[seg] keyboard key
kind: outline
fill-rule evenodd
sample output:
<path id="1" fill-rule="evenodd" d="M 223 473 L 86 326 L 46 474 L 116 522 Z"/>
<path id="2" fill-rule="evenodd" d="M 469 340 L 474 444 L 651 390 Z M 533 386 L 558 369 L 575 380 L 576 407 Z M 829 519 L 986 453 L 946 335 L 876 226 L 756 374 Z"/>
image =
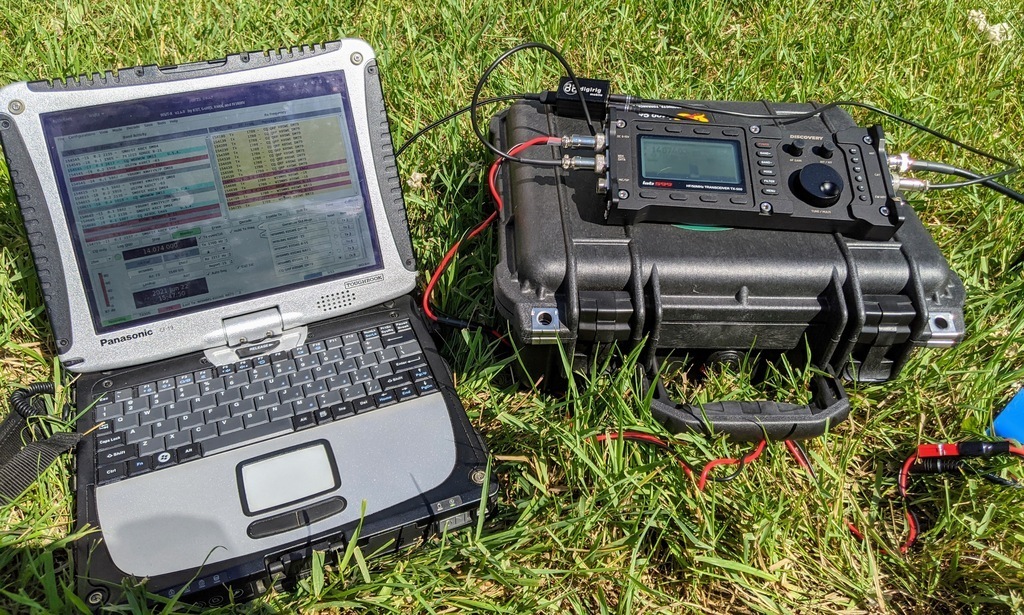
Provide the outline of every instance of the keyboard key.
<path id="1" fill-rule="evenodd" d="M 234 366 L 229 364 L 225 365 L 221 365 L 216 368 L 216 374 L 219 376 L 225 376 L 234 373 Z"/>
<path id="2" fill-rule="evenodd" d="M 295 430 L 297 431 L 311 427 L 316 425 L 315 419 L 312 413 L 306 413 L 297 415 L 292 418 L 292 423 Z"/>
<path id="3" fill-rule="evenodd" d="M 207 424 L 211 424 L 223 419 L 227 418 L 232 415 L 229 410 L 229 406 L 225 405 L 226 406 L 216 406 L 203 411 L 204 422 Z"/>
<path id="4" fill-rule="evenodd" d="M 362 384 L 365 388 L 368 395 L 373 395 L 382 391 L 383 389 L 380 384 L 378 380 L 371 380 Z"/>
<path id="5" fill-rule="evenodd" d="M 165 450 L 165 445 L 163 437 L 144 440 L 138 443 L 138 455 L 141 457 L 150 456 Z"/>
<path id="6" fill-rule="evenodd" d="M 287 403 L 295 401 L 304 397 L 303 391 L 301 386 L 293 386 L 279 393 L 280 403 Z"/>
<path id="7" fill-rule="evenodd" d="M 309 355 L 308 349 L 304 346 L 300 346 L 293 349 L 291 355 L 296 358 Z"/>
<path id="8" fill-rule="evenodd" d="M 217 401 L 218 405 L 226 404 L 235 401 L 241 400 L 241 393 L 240 389 L 228 389 L 217 394 Z"/>
<path id="9" fill-rule="evenodd" d="M 174 465 L 177 463 L 177 458 L 174 450 L 170 451 L 164 451 L 159 453 L 153 457 L 153 466 L 154 470 L 160 469 Z"/>
<path id="10" fill-rule="evenodd" d="M 368 329 L 361 332 L 362 339 L 365 340 L 376 339 L 380 337 L 378 330 L 375 328 L 371 328 L 373 329 Z"/>
<path id="11" fill-rule="evenodd" d="M 133 391 L 130 387 L 125 389 L 122 389 L 115 392 L 113 398 L 113 402 L 120 402 L 124 401 L 133 397 Z"/>
<path id="12" fill-rule="evenodd" d="M 250 427 L 237 432 L 211 439 L 202 443 L 202 453 L 204 457 L 245 444 L 251 443 L 293 431 L 293 424 L 289 421 L 276 421 Z"/>
<path id="13" fill-rule="evenodd" d="M 127 444 L 124 446 L 108 449 L 97 453 L 97 465 L 106 465 L 123 461 L 136 457 L 136 447 L 132 444 Z"/>
<path id="14" fill-rule="evenodd" d="M 175 451 L 178 461 L 183 462 L 200 457 L 202 455 L 201 444 L 190 444 L 177 448 Z"/>
<path id="15" fill-rule="evenodd" d="M 266 381 L 266 388 L 268 392 L 273 392 L 288 388 L 291 384 L 287 376 L 278 376 L 270 379 Z"/>
<path id="16" fill-rule="evenodd" d="M 217 377 L 200 383 L 200 392 L 204 395 L 221 391 L 225 389 L 223 378 Z"/>
<path id="17" fill-rule="evenodd" d="M 127 463 L 127 472 L 129 476 L 137 476 L 152 471 L 152 457 L 145 457 L 138 459 L 132 460 Z"/>
<path id="18" fill-rule="evenodd" d="M 410 320 L 405 320 L 394 323 L 395 325 L 396 331 L 400 332 L 412 330 L 412 326 Z"/>
<path id="19" fill-rule="evenodd" d="M 114 403 L 101 406 L 97 406 L 95 410 L 96 414 L 96 421 L 102 421 L 107 420 L 124 414 L 123 405 L 122 403 Z"/>
<path id="20" fill-rule="evenodd" d="M 395 372 L 405 371 L 417 367 L 426 366 L 427 364 L 425 357 L 421 354 L 414 354 L 399 358 L 392 362 L 392 367 Z"/>
<path id="21" fill-rule="evenodd" d="M 134 426 L 130 427 L 123 432 L 125 436 L 125 443 L 129 445 L 134 444 L 146 439 L 152 438 L 152 429 L 148 426 Z"/>
<path id="22" fill-rule="evenodd" d="M 378 331 L 379 331 L 382 337 L 386 337 L 388 335 L 392 335 L 396 333 L 396 330 L 394 324 L 386 324 L 378 327 Z"/>
<path id="23" fill-rule="evenodd" d="M 97 481 L 100 485 L 124 478 L 127 474 L 127 464 L 123 463 L 118 463 L 97 467 Z"/>
<path id="24" fill-rule="evenodd" d="M 395 348 L 385 348 L 384 350 L 376 352 L 378 359 L 378 363 L 383 363 L 392 361 L 398 358 L 397 352 Z"/>
<path id="25" fill-rule="evenodd" d="M 373 398 L 375 403 L 378 408 L 382 408 L 393 404 L 397 402 L 396 394 L 392 391 L 385 391 L 378 394 Z"/>
<path id="26" fill-rule="evenodd" d="M 299 414 L 314 411 L 318 409 L 318 405 L 316 399 L 312 397 L 299 400 L 292 403 L 293 410 L 295 414 Z"/>
<path id="27" fill-rule="evenodd" d="M 327 423 L 333 421 L 333 417 L 332 413 L 330 409 L 325 408 L 323 409 L 319 409 L 313 412 L 314 418 L 318 424 L 322 424 Z"/>
<path id="28" fill-rule="evenodd" d="M 121 433 L 114 433 L 96 437 L 95 445 L 97 450 L 101 451 L 122 446 L 124 443 L 124 435 Z"/>
<path id="29" fill-rule="evenodd" d="M 123 414 L 128 414 L 135 413 L 150 407 L 149 401 L 149 397 L 143 397 L 139 398 L 136 398 L 122 402 L 123 406 Z"/>
<path id="30" fill-rule="evenodd" d="M 325 351 L 326 349 L 325 343 L 322 341 L 318 341 L 307 344 L 307 347 L 310 353 L 319 353 Z"/>
<path id="31" fill-rule="evenodd" d="M 249 399 L 233 402 L 227 407 L 231 417 L 240 416 L 249 412 L 256 410 L 254 399 Z"/>
<path id="32" fill-rule="evenodd" d="M 165 447 L 168 449 L 172 449 L 192 443 L 191 436 L 191 432 L 187 430 L 168 434 L 165 438 Z"/>
<path id="33" fill-rule="evenodd" d="M 356 362 L 355 358 L 346 358 L 341 362 L 335 365 L 339 374 L 345 374 L 354 372 L 357 368 Z"/>
<path id="34" fill-rule="evenodd" d="M 311 370 L 314 380 L 324 380 L 332 376 L 337 374 L 337 370 L 333 364 L 328 364 L 315 367 Z"/>
<path id="35" fill-rule="evenodd" d="M 155 408 L 176 402 L 173 389 L 166 389 L 149 396 L 149 408 Z"/>
<path id="36" fill-rule="evenodd" d="M 347 345 L 342 348 L 343 355 L 344 359 L 353 359 L 363 354 L 363 350 L 361 344 L 353 344 L 351 345 Z"/>
<path id="37" fill-rule="evenodd" d="M 156 422 L 165 420 L 166 417 L 164 408 L 157 408 L 151 409 L 144 410 L 138 413 L 140 425 L 148 425 Z"/>
<path id="38" fill-rule="evenodd" d="M 274 392 L 256 396 L 253 400 L 255 409 L 266 409 L 270 407 L 277 406 L 280 402 L 278 393 Z"/>
<path id="39" fill-rule="evenodd" d="M 394 374 L 392 367 L 386 363 L 381 365 L 374 365 L 371 369 L 371 374 L 375 380 L 380 378 L 392 375 Z"/>
<path id="40" fill-rule="evenodd" d="M 412 385 L 406 385 L 399 388 L 395 391 L 399 401 L 404 401 L 418 396 L 416 388 Z"/>
<path id="41" fill-rule="evenodd" d="M 204 412 L 193 412 L 193 413 L 179 417 L 178 422 L 179 430 L 184 431 L 205 423 Z"/>
<path id="42" fill-rule="evenodd" d="M 372 375 L 369 368 L 364 368 L 356 371 L 349 375 L 354 385 L 355 384 L 368 381 L 373 379 Z"/>
<path id="43" fill-rule="evenodd" d="M 268 412 L 264 410 L 258 410 L 243 415 L 244 424 L 247 429 L 251 427 L 258 426 L 263 424 L 269 422 Z"/>
<path id="44" fill-rule="evenodd" d="M 270 365 L 271 361 L 270 356 L 266 355 L 263 355 L 252 358 L 252 364 L 254 369 L 258 367 L 265 367 Z"/>
<path id="45" fill-rule="evenodd" d="M 427 379 L 423 380 L 420 380 L 415 383 L 415 385 L 420 395 L 422 395 L 436 391 L 437 389 L 435 382 L 431 379 Z"/>
<path id="46" fill-rule="evenodd" d="M 415 340 L 408 341 L 396 346 L 395 348 L 399 358 L 403 358 L 422 353 L 419 343 Z"/>
<path id="47" fill-rule="evenodd" d="M 245 359 L 238 362 L 234 365 L 236 372 L 240 372 L 248 370 L 252 368 L 253 366 L 252 362 L 248 359 Z"/>
<path id="48" fill-rule="evenodd" d="M 250 373 L 250 379 L 252 382 L 256 382 L 268 379 L 273 377 L 273 367 L 268 363 L 268 364 L 255 367 Z"/>
<path id="49" fill-rule="evenodd" d="M 342 336 L 342 341 L 344 346 L 346 346 L 354 344 L 358 344 L 360 340 L 357 333 L 347 333 Z"/>
<path id="50" fill-rule="evenodd" d="M 115 403 L 114 393 L 107 391 L 96 397 L 91 402 L 96 406 L 105 405 Z"/>
<path id="51" fill-rule="evenodd" d="M 375 353 L 371 353 L 369 354 L 365 354 L 355 359 L 357 368 L 366 368 L 377 365 L 377 357 Z"/>
<path id="52" fill-rule="evenodd" d="M 273 367 L 275 376 L 280 376 L 295 373 L 297 370 L 294 360 L 288 360 L 284 361 L 273 363 Z"/>
<path id="53" fill-rule="evenodd" d="M 407 373 L 398 373 L 381 379 L 380 383 L 384 390 L 390 390 L 406 385 L 412 384 L 412 381 Z"/>
<path id="54" fill-rule="evenodd" d="M 216 424 L 205 424 L 203 425 L 199 425 L 191 429 L 191 434 L 193 442 L 199 442 L 218 436 Z"/>
<path id="55" fill-rule="evenodd" d="M 366 396 L 365 390 L 361 384 L 356 384 L 341 390 L 344 402 L 351 401 Z"/>
<path id="56" fill-rule="evenodd" d="M 352 403 L 342 403 L 331 406 L 330 410 L 334 419 L 337 420 L 351 416 L 355 414 L 355 409 Z M 368 400 L 371 398 L 361 398 L 364 400 Z"/>
<path id="57" fill-rule="evenodd" d="M 213 370 L 208 368 L 206 369 L 200 370 L 194 373 L 195 382 L 200 382 L 207 381 L 213 378 Z"/>
<path id="58" fill-rule="evenodd" d="M 321 380 L 302 385 L 302 389 L 305 396 L 308 397 L 314 396 L 327 391 L 327 384 Z"/>
<path id="59" fill-rule="evenodd" d="M 159 421 L 152 425 L 153 437 L 161 437 L 177 431 L 177 421 L 172 419 Z"/>
<path id="60" fill-rule="evenodd" d="M 191 374 L 185 374 L 177 377 L 176 383 L 178 387 L 195 384 L 195 377 Z"/>
<path id="61" fill-rule="evenodd" d="M 321 393 L 316 396 L 316 400 L 320 408 L 323 408 L 333 406 L 342 403 L 342 396 L 340 391 L 336 390 Z"/>
<path id="62" fill-rule="evenodd" d="M 347 374 L 340 374 L 339 375 L 328 377 L 326 381 L 329 390 L 337 390 L 352 385 L 351 380 Z"/>
<path id="63" fill-rule="evenodd" d="M 351 405 L 354 411 L 358 414 L 372 410 L 377 408 L 375 401 L 377 396 L 369 397 L 370 396 L 353 401 Z"/>
<path id="64" fill-rule="evenodd" d="M 313 375 L 311 370 L 303 370 L 303 371 L 290 375 L 290 381 L 292 386 L 308 383 L 314 381 Z"/>
<path id="65" fill-rule="evenodd" d="M 371 353 L 380 350 L 384 349 L 383 343 L 379 337 L 365 340 L 362 342 L 362 346 L 364 353 Z"/>
<path id="66" fill-rule="evenodd" d="M 321 365 L 324 365 L 338 362 L 344 359 L 343 352 L 340 348 L 332 348 L 323 353 Z"/>
<path id="67" fill-rule="evenodd" d="M 228 390 L 237 388 L 250 383 L 248 371 L 243 371 L 224 377 L 223 381 L 226 389 Z"/>
<path id="68" fill-rule="evenodd" d="M 307 370 L 320 365 L 319 356 L 310 354 L 312 355 L 300 357 L 295 359 L 295 363 L 299 371 Z"/>
<path id="69" fill-rule="evenodd" d="M 152 394 L 157 393 L 156 382 L 143 384 L 138 386 L 137 391 L 137 396 L 147 396 Z"/>
<path id="70" fill-rule="evenodd" d="M 268 415 L 271 422 L 291 418 L 294 414 L 291 404 L 285 404 L 283 405 L 279 405 L 273 406 L 267 409 Z"/>
<path id="71" fill-rule="evenodd" d="M 397 346 L 412 340 L 415 340 L 415 334 L 411 329 L 403 332 L 399 332 L 389 335 L 383 336 L 382 341 L 386 347 L 390 347 Z"/>
<path id="72" fill-rule="evenodd" d="M 246 399 L 267 393 L 265 384 L 261 382 L 254 382 L 256 383 L 246 384 L 240 388 L 241 395 L 243 399 Z"/>
<path id="73" fill-rule="evenodd" d="M 286 360 L 290 358 L 290 353 L 283 351 L 277 351 L 270 355 L 272 364 L 277 362 Z"/>
<path id="74" fill-rule="evenodd" d="M 429 378 L 431 377 L 430 371 L 424 366 L 420 366 L 411 370 L 410 374 L 413 380 L 417 381 Z"/>
<path id="75" fill-rule="evenodd" d="M 244 428 L 242 416 L 236 416 L 231 418 L 223 419 L 217 422 L 217 426 L 219 435 L 226 435 L 243 429 Z"/>
<path id="76" fill-rule="evenodd" d="M 157 390 L 162 391 L 174 389 L 176 385 L 175 379 L 172 377 L 162 379 L 157 382 Z"/>
<path id="77" fill-rule="evenodd" d="M 115 417 L 106 421 L 112 425 L 113 432 L 122 432 L 138 425 L 138 414 L 130 414 L 123 416 Z"/>
<path id="78" fill-rule="evenodd" d="M 204 411 L 217 405 L 216 393 L 209 393 L 193 399 L 191 401 L 191 410 L 194 412 Z"/>
<path id="79" fill-rule="evenodd" d="M 325 340 L 325 347 L 329 350 L 337 349 L 344 345 L 341 336 L 334 336 Z"/>
<path id="80" fill-rule="evenodd" d="M 180 385 L 175 389 L 176 400 L 179 400 L 192 398 L 200 395 L 200 385 L 193 383 Z"/>

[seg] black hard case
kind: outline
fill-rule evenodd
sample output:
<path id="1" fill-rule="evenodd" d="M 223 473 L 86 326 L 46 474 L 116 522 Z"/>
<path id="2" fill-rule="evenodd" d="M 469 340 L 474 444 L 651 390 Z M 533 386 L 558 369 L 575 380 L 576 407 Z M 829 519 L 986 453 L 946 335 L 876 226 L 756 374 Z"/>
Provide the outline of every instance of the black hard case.
<path id="1" fill-rule="evenodd" d="M 799 361 L 808 359 L 823 369 L 862 381 L 885 381 L 897 375 L 915 346 L 952 346 L 963 336 L 964 287 L 910 207 L 902 204 L 906 221 L 891 241 L 859 241 L 828 233 L 736 229 L 709 231 L 658 223 L 615 225 L 604 223 L 605 196 L 597 193 L 595 173 L 505 163 L 498 181 L 505 204 L 498 225 L 499 260 L 493 276 L 497 309 L 510 323 L 511 335 L 523 349 L 526 377 L 556 382 L 564 378 L 556 337 L 577 368 L 587 364 L 598 350 L 616 341 L 621 350 L 645 344 L 641 361 L 651 368 L 663 354 L 685 355 L 700 360 L 754 351 L 768 357 L 784 354 Z M 556 115 L 551 107 L 532 101 L 517 103 L 491 121 L 492 140 L 503 149 L 540 135 L 588 134 L 584 121 Z M 769 435 L 812 437 L 844 417 L 849 405 L 826 416 L 809 413 L 804 423 Z M 764 114 L 778 111 L 778 107 L 760 103 L 714 103 L 730 110 Z M 823 114 L 834 132 L 857 125 L 847 113 L 834 109 Z M 743 439 L 759 439 L 764 431 L 746 420 L 747 428 L 726 431 Z M 785 105 L 787 111 L 812 110 L 812 105 Z M 561 156 L 554 147 L 547 155 L 535 149 L 532 157 Z M 732 408 L 751 415 L 759 410 Z"/>

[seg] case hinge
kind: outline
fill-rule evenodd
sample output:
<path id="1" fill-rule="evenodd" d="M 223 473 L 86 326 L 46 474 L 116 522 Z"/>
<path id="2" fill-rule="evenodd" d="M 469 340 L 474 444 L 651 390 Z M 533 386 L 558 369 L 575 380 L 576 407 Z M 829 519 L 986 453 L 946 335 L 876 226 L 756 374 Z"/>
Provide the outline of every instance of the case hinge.
<path id="1" fill-rule="evenodd" d="M 910 299 L 903 295 L 864 296 L 865 321 L 857 340 L 857 347 L 852 358 L 856 365 L 858 379 L 868 381 L 882 381 L 891 378 L 894 364 L 906 349 L 903 347 L 909 344 L 912 331 L 911 326 L 918 314 Z"/>

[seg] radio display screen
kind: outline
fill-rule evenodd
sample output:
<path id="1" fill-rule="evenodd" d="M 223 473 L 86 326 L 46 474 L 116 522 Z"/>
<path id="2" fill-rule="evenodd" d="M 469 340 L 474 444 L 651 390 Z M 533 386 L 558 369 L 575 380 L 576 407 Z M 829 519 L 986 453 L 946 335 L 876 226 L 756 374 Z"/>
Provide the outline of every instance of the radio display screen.
<path id="1" fill-rule="evenodd" d="M 673 186 L 695 189 L 705 188 L 704 183 L 721 188 L 725 186 L 742 187 L 744 183 L 740 146 L 737 141 L 688 138 L 674 138 L 642 136 L 640 140 L 640 174 L 644 180 L 673 182 Z"/>

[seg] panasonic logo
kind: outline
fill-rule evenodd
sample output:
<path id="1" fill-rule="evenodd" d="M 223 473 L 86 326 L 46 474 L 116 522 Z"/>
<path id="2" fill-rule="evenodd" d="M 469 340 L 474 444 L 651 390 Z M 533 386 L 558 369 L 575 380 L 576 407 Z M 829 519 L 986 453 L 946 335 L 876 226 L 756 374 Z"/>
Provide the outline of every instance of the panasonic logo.
<path id="1" fill-rule="evenodd" d="M 101 338 L 101 347 L 138 339 L 150 336 L 154 333 L 152 329 L 148 329 L 146 330 L 140 331 L 130 334 L 109 338 Z"/>

